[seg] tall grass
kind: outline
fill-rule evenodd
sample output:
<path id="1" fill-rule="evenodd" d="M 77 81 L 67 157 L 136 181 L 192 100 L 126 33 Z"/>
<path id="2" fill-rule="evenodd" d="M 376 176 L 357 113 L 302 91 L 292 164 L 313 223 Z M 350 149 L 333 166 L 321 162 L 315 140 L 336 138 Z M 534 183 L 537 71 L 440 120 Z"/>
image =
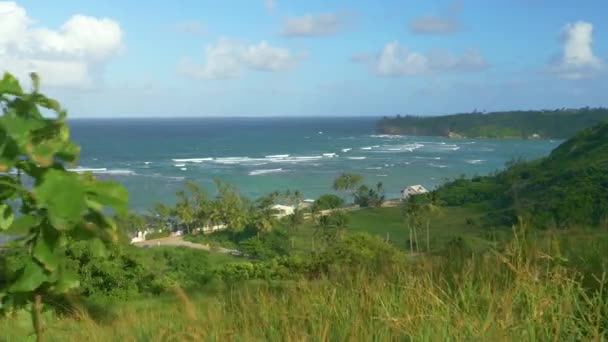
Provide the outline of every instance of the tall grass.
<path id="1" fill-rule="evenodd" d="M 598 341 L 608 338 L 608 299 L 606 295 L 605 257 L 608 246 L 606 236 L 573 240 L 564 238 L 565 234 L 550 232 L 533 238 L 523 225 L 516 229 L 513 240 L 498 251 L 477 255 L 455 252 L 446 256 L 423 256 L 410 263 L 397 265 L 381 272 L 371 270 L 348 274 L 334 275 L 330 278 L 289 282 L 253 282 L 216 286 L 215 290 L 204 294 L 186 294 L 177 288 L 172 296 L 119 304 L 112 308 L 110 318 L 100 319 L 79 309 L 73 316 L 48 318 L 46 336 L 49 341 L 348 341 L 396 340 L 401 341 L 479 340 L 488 341 L 516 340 L 565 341 L 593 340 Z M 22 341 L 27 329 L 14 324 L 17 318 L 0 320 L 0 337 L 10 341 Z M 586 260 L 593 260 L 593 267 L 576 269 Z M 577 261 L 574 252 L 585 254 Z"/>

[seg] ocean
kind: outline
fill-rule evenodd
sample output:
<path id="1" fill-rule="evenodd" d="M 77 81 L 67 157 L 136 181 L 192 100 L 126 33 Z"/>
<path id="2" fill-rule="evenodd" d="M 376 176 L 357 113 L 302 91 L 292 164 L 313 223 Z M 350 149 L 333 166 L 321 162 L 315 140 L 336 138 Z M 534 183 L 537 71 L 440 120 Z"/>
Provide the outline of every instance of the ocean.
<path id="1" fill-rule="evenodd" d="M 244 195 L 254 198 L 276 190 L 300 190 L 306 198 L 316 198 L 321 194 L 331 192 L 332 180 L 343 171 L 363 174 L 365 184 L 373 185 L 382 181 L 388 197 L 397 197 L 401 189 L 407 185 L 420 184 L 431 189 L 447 180 L 462 176 L 484 175 L 503 168 L 507 161 L 517 158 L 533 159 L 547 154 L 561 142 L 557 140 L 483 139 L 450 139 L 438 137 L 422 137 L 383 135 L 374 133 L 376 118 L 169 118 L 163 119 L 70 119 L 72 137 L 81 147 L 81 155 L 77 168 L 90 170 L 100 178 L 117 180 L 129 190 L 129 205 L 134 210 L 144 212 L 158 202 L 172 203 L 176 191 L 186 179 L 198 183 L 210 193 L 214 192 L 213 179 L 218 178 L 234 185 Z"/>

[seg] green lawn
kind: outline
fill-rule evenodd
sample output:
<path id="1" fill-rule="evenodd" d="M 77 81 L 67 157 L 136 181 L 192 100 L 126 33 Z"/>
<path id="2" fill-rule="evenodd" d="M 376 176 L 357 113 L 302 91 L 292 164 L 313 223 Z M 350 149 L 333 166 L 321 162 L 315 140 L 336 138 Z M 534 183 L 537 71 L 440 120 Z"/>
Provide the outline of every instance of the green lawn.
<path id="1" fill-rule="evenodd" d="M 470 207 L 444 207 L 438 212 L 430 214 L 428 218 L 429 227 L 428 232 L 431 251 L 440 249 L 452 239 L 460 237 L 472 248 L 483 249 L 494 241 L 510 236 L 511 229 L 507 227 L 487 228 L 478 223 L 483 213 L 481 209 Z M 382 208 L 367 208 L 348 212 L 348 232 L 364 232 L 379 236 L 400 247 L 409 249 L 409 231 L 404 221 L 400 207 L 386 207 Z M 314 223 L 309 220 L 293 233 L 293 244 L 297 250 L 308 251 L 314 246 Z M 418 232 L 418 239 L 421 249 L 426 249 L 426 227 Z"/>

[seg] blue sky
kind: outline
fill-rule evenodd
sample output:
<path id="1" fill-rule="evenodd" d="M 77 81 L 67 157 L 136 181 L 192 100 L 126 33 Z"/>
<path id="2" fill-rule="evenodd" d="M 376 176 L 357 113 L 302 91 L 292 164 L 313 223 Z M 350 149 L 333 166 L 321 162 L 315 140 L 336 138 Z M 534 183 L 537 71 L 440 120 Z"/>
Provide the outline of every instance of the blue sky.
<path id="1" fill-rule="evenodd" d="M 264 0 L 221 1 L 146 1 L 145 5 L 134 1 L 63 1 L 58 2 L 38 1 L 0 2 L 0 67 L 24 79 L 29 71 L 38 71 L 42 77 L 44 90 L 63 102 L 73 117 L 192 116 L 343 116 L 411 114 L 430 115 L 479 110 L 533 109 L 608 105 L 608 24 L 605 19 L 608 8 L 607 1 L 491 0 L 407 1 L 310 1 Z"/>

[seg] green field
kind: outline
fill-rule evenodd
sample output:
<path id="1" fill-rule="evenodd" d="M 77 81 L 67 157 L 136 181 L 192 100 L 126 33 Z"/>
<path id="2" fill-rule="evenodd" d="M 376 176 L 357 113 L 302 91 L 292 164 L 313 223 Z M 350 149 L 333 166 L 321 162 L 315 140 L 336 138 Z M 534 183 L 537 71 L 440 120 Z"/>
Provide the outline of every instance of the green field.
<path id="1" fill-rule="evenodd" d="M 479 223 L 484 214 L 483 210 L 473 207 L 446 207 L 429 215 L 425 220 L 425 226 L 419 233 L 418 239 L 422 249 L 426 250 L 426 222 L 428 222 L 429 245 L 432 252 L 442 249 L 450 240 L 461 238 L 472 248 L 476 250 L 481 250 L 493 244 L 498 240 L 503 240 L 511 235 L 511 227 L 491 227 L 483 226 Z M 400 207 L 383 207 L 381 208 L 366 208 L 346 212 L 348 217 L 347 231 L 352 233 L 357 232 L 367 233 L 381 237 L 399 248 L 409 250 L 409 231 Z M 297 250 L 310 251 L 313 245 L 315 226 L 314 221 L 310 220 L 294 231 L 290 231 Z"/>

